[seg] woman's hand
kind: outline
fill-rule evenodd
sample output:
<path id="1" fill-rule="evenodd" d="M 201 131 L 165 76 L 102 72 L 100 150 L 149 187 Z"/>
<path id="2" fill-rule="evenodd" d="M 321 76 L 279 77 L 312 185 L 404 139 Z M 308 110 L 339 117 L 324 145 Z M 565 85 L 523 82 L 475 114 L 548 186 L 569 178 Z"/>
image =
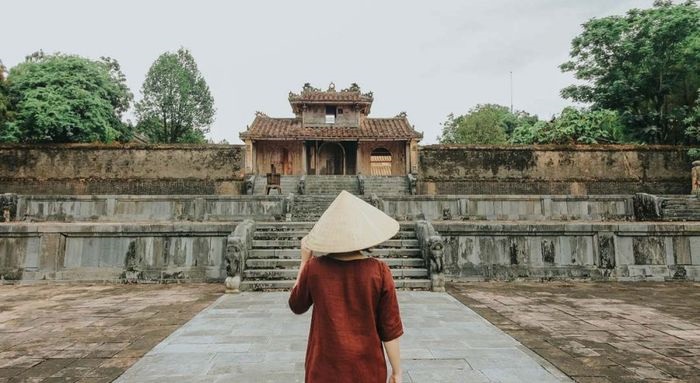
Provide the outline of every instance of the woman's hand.
<path id="1" fill-rule="evenodd" d="M 401 371 L 392 371 L 392 374 L 389 380 L 389 383 L 402 383 L 402 375 Z"/>

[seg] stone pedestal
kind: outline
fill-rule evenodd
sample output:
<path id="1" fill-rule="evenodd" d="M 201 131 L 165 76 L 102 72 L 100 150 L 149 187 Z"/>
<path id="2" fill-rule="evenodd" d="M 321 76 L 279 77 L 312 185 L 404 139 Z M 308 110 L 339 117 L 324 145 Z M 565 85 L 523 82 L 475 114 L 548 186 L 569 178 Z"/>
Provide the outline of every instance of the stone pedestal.
<path id="1" fill-rule="evenodd" d="M 695 161 L 691 164 L 693 165 L 692 172 L 692 193 L 696 194 L 700 194 L 700 161 Z"/>
<path id="2" fill-rule="evenodd" d="M 241 281 L 240 276 L 237 275 L 232 277 L 227 277 L 225 280 L 226 293 L 239 293 L 240 291 L 240 285 Z"/>

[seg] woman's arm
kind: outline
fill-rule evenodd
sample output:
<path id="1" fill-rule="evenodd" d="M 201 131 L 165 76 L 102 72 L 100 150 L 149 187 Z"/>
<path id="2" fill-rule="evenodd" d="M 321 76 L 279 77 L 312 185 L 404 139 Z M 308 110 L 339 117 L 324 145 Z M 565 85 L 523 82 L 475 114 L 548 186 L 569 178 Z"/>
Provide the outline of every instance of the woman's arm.
<path id="1" fill-rule="evenodd" d="M 301 252 L 301 261 L 299 271 L 294 285 L 291 291 L 289 301 L 288 301 L 290 309 L 296 314 L 303 314 L 310 308 L 313 303 L 308 284 L 308 279 L 306 275 L 307 273 L 305 269 L 309 260 L 311 257 L 311 251 L 305 248 L 302 243 Z"/>
<path id="2" fill-rule="evenodd" d="M 402 372 L 400 362 L 400 355 L 399 338 L 397 338 L 387 342 L 383 342 L 390 364 L 392 368 L 391 379 L 388 381 L 391 383 L 401 383 Z"/>
<path id="3" fill-rule="evenodd" d="M 297 275 L 296 280 L 294 286 L 296 286 L 299 282 L 299 278 L 306 264 L 310 258 L 311 258 L 312 254 L 311 250 L 307 249 L 302 243 L 301 248 L 301 261 L 299 271 Z"/>

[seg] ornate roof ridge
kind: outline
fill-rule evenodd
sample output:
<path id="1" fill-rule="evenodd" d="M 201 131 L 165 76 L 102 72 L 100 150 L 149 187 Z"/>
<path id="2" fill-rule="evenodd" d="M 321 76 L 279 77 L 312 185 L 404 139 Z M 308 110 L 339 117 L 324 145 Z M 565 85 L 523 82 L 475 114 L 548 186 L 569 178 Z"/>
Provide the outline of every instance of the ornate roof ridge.
<path id="1" fill-rule="evenodd" d="M 362 93 L 360 86 L 356 83 L 353 83 L 347 88 L 337 91 L 335 85 L 332 81 L 326 91 L 313 86 L 309 83 L 305 83 L 302 89 L 299 93 L 289 92 L 289 101 L 301 101 L 306 100 L 315 96 L 322 95 L 329 96 L 333 94 L 338 94 L 338 96 L 347 95 L 354 95 L 358 96 L 356 101 L 362 101 L 371 102 L 373 99 L 373 92 Z"/>

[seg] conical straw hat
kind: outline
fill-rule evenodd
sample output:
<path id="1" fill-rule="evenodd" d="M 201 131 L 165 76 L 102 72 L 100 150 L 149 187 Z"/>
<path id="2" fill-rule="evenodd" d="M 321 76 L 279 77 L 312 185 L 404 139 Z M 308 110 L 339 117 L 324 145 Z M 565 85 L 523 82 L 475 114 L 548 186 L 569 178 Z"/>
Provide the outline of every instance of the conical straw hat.
<path id="1" fill-rule="evenodd" d="M 323 253 L 342 253 L 366 249 L 377 245 L 393 237 L 398 232 L 400 227 L 398 222 L 378 209 L 346 191 L 342 191 L 322 215 L 307 236 L 302 239 L 303 245 L 313 251 Z"/>

